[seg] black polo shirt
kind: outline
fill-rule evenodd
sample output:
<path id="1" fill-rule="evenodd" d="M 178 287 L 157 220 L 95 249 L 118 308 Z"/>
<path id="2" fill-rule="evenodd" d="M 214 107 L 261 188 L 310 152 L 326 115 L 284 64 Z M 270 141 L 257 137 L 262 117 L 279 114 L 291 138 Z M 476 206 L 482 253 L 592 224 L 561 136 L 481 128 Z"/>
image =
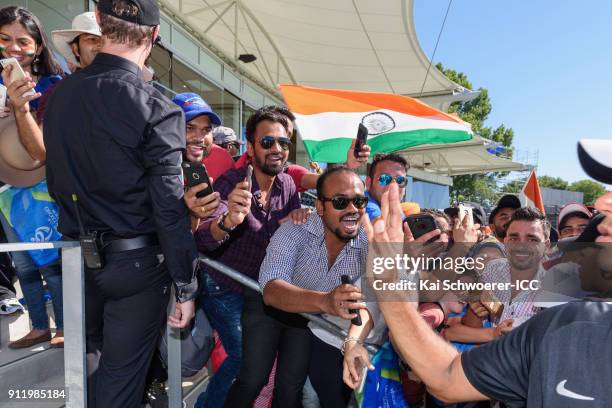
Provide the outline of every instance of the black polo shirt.
<path id="1" fill-rule="evenodd" d="M 47 153 L 47 179 L 50 193 L 60 207 L 59 229 L 64 235 L 75 237 L 80 234 L 72 194 L 76 193 L 84 229 L 105 232 L 119 238 L 127 238 L 157 232 L 169 271 L 179 290 L 181 301 L 190 298 L 197 287 L 194 273 L 197 251 L 190 230 L 188 212 L 183 202 L 183 187 L 181 175 L 160 175 L 156 170 L 180 170 L 180 164 L 186 144 L 184 115 L 181 109 L 153 87 L 140 79 L 140 69 L 136 64 L 117 56 L 99 53 L 91 65 L 69 76 L 58 85 L 48 101 L 44 118 L 44 141 Z"/>

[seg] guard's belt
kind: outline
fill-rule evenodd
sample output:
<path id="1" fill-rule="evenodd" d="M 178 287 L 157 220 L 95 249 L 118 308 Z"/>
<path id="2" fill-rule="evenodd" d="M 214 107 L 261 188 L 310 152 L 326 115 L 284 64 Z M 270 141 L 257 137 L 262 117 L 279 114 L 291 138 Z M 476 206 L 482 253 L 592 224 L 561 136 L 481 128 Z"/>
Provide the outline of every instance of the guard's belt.
<path id="1" fill-rule="evenodd" d="M 148 234 L 146 235 L 141 235 L 133 238 L 125 239 L 117 239 L 109 241 L 105 241 L 103 244 L 103 252 L 106 254 L 126 251 L 133 250 L 159 245 L 158 238 L 156 234 Z"/>

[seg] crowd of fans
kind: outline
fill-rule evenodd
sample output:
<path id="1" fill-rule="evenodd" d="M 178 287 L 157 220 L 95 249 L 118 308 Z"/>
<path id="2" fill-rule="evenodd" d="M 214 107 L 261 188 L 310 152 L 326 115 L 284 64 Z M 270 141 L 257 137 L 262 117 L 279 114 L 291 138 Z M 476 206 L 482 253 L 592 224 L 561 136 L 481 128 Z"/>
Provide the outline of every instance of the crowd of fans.
<path id="1" fill-rule="evenodd" d="M 196 407 L 304 406 L 347 407 L 356 393 L 360 406 L 372 406 L 372 396 L 363 390 L 368 370 L 375 370 L 376 359 L 366 344 L 387 352 L 401 334 L 388 327 L 378 302 L 366 294 L 369 241 L 365 225 L 388 218 L 389 189 L 394 189 L 400 198 L 405 197 L 410 164 L 400 155 L 392 153 L 373 156 L 364 181 L 357 173 L 371 157 L 367 144 L 355 158 L 351 144 L 344 165 L 332 166 L 322 174 L 287 162 L 294 138 L 294 115 L 282 106 L 266 106 L 255 111 L 246 122 L 246 144 L 232 128 L 225 127 L 213 109 L 196 93 L 180 93 L 172 101 L 184 112 L 186 141 L 183 160 L 205 164 L 214 192 L 201 198 L 196 194 L 210 187 L 204 183 L 187 189 L 184 196 L 194 240 L 200 252 L 259 282 L 261 293 L 246 288 L 212 267 L 201 265 L 198 271 L 199 289 L 196 306 L 215 332 L 218 361 L 205 392 L 197 400 Z M 463 352 L 505 336 L 552 304 L 558 295 L 568 298 L 606 298 L 612 287 L 581 275 L 594 257 L 592 245 L 604 215 L 579 203 L 568 203 L 560 212 L 557 224 L 560 242 L 551 242 L 551 226 L 540 210 L 522 206 L 517 196 L 505 194 L 488 216 L 478 203 L 461 203 L 445 209 L 424 209 L 403 216 L 403 251 L 410 256 L 444 260 L 483 259 L 459 275 L 440 261 L 413 271 L 421 280 L 502 283 L 525 281 L 550 282 L 550 297 L 541 298 L 543 290 L 510 287 L 466 293 L 425 289 L 419 293 L 418 313 L 435 334 Z M 26 75 L 23 79 L 10 82 L 10 68 L 3 71 L 0 83 L 6 85 L 9 103 L 0 109 L 0 121 L 15 118 L 20 141 L 34 160 L 47 160 L 43 132 L 43 117 L 51 96 L 65 75 L 57 64 L 38 18 L 22 7 L 7 7 L 0 10 L 0 51 L 2 58 L 16 58 Z M 32 323 L 32 331 L 7 346 L 21 349 L 50 341 L 52 346 L 63 346 L 61 272 L 59 259 L 39 266 L 25 251 L 10 254 Z M 93 12 L 76 16 L 71 29 L 54 32 L 53 43 L 73 71 L 83 70 L 95 60 L 103 36 Z M 406 406 L 441 406 L 445 403 L 426 393 L 418 373 L 413 372 L 408 361 L 398 361 L 398 383 Z M 349 333 L 343 340 L 305 319 L 299 313 L 319 314 Z M 432 217 L 436 226 L 415 239 L 407 221 L 411 216 Z M 21 241 L 14 227 L 23 221 L 1 213 L 0 220 L 8 242 Z M 56 330 L 52 338 L 44 297 L 43 280 L 51 294 Z M 5 290 L 0 291 L 0 305 L 11 305 L 12 281 L 2 274 Z M 165 381 L 164 369 L 156 354 L 149 383 Z M 301 206 L 300 192 L 316 190 L 315 208 Z M 160 393 L 148 392 L 149 403 L 159 403 Z M 358 316 L 362 324 L 353 324 Z"/>

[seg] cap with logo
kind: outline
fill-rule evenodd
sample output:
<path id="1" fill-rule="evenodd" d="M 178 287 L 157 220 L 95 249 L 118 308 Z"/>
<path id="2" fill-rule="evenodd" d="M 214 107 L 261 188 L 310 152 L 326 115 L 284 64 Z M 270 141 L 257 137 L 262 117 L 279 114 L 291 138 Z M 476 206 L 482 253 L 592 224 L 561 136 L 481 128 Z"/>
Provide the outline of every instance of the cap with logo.
<path id="1" fill-rule="evenodd" d="M 240 145 L 244 144 L 238 137 L 233 129 L 228 127 L 220 126 L 213 129 L 213 138 L 214 144 L 218 145 L 222 145 L 230 143 L 235 143 Z"/>
<path id="2" fill-rule="evenodd" d="M 195 118 L 202 115 L 207 115 L 213 125 L 217 126 L 221 125 L 222 121 L 218 115 L 212 111 L 211 107 L 198 95 L 194 93 L 179 93 L 173 98 L 173 102 L 182 108 L 185 114 L 187 123 Z"/>
<path id="3" fill-rule="evenodd" d="M 138 11 L 134 13 L 125 12 L 121 13 L 115 13 L 113 5 L 113 0 L 100 0 L 98 3 L 98 10 L 104 13 L 122 20 L 145 26 L 156 26 L 160 24 L 160 16 L 159 7 L 156 0 L 127 0 L 137 7 Z"/>
<path id="4" fill-rule="evenodd" d="M 66 61 L 75 65 L 79 65 L 78 64 L 70 45 L 79 35 L 88 34 L 98 36 L 102 35 L 98 24 L 94 12 L 86 12 L 76 16 L 72 21 L 72 28 L 64 30 L 56 30 L 51 32 L 53 44 L 66 60 Z"/>

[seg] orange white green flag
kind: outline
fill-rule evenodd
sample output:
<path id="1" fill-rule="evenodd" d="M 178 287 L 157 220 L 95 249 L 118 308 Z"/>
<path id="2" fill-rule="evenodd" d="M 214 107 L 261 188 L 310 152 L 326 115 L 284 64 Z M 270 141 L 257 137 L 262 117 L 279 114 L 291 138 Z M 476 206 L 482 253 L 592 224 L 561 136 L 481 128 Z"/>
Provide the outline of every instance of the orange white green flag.
<path id="1" fill-rule="evenodd" d="M 418 100 L 404 96 L 391 94 L 312 88 L 295 85 L 279 85 L 288 108 L 295 114 L 297 126 L 311 160 L 323 162 L 337 163 L 345 161 L 347 152 L 352 142 L 356 137 L 359 124 L 364 124 L 368 130 L 367 144 L 372 148 L 372 154 L 392 152 L 423 144 L 446 144 L 468 140 L 472 138 L 471 126 L 457 117 L 440 111 Z"/>

